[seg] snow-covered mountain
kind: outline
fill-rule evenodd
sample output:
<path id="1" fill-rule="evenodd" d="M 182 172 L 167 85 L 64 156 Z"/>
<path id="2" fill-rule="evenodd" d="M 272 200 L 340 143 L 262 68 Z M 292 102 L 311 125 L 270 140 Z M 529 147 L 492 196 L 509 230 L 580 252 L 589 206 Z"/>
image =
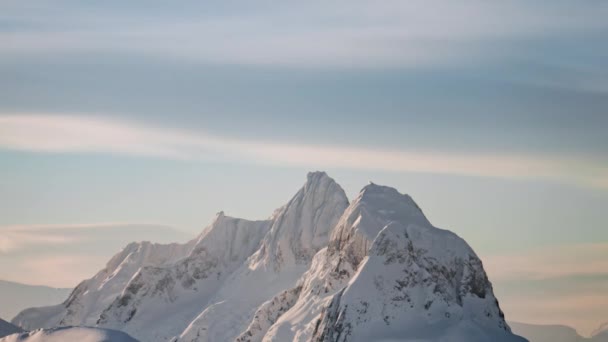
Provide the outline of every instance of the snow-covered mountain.
<path id="1" fill-rule="evenodd" d="M 342 188 L 323 172 L 308 173 L 306 183 L 286 205 L 275 211 L 270 220 L 271 226 L 253 255 L 226 280 L 222 287 L 210 302 L 211 306 L 194 319 L 184 332 L 179 336 L 179 341 L 229 341 L 238 336 L 248 325 L 257 307 L 276 294 L 293 287 L 310 266 L 313 256 L 328 243 L 331 229 L 335 226 L 348 204 L 348 200 Z"/>
<path id="2" fill-rule="evenodd" d="M 21 328 L 1 319 L 0 320 L 0 338 L 9 335 L 16 333 L 22 332 L 23 331 Z"/>
<path id="3" fill-rule="evenodd" d="M 0 317 L 6 319 L 11 319 L 19 312 L 27 308 L 35 306 L 43 306 L 59 304 L 67 298 L 72 290 L 67 288 L 55 288 L 44 286 L 36 286 L 1 280 L 0 281 Z"/>
<path id="4" fill-rule="evenodd" d="M 608 324 L 605 324 L 601 326 L 592 333 L 591 337 L 587 338 L 579 335 L 575 329 L 564 325 L 543 325 L 529 324 L 514 322 L 508 322 L 514 332 L 526 338 L 531 342 L 608 342 L 608 331 L 606 331 Z"/>
<path id="5" fill-rule="evenodd" d="M 11 321 L 27 330 L 60 326 L 82 325 L 87 326 L 95 325 L 103 309 L 111 304 L 141 267 L 152 265 L 160 266 L 180 259 L 191 249 L 192 243 L 163 245 L 146 242 L 129 244 L 109 261 L 104 269 L 91 278 L 80 283 L 63 303 L 58 305 L 39 308 L 25 309 Z"/>
<path id="6" fill-rule="evenodd" d="M 246 331 L 239 337 L 239 341 L 362 341 L 383 340 L 444 341 L 524 341 L 510 332 L 480 261 L 467 244 L 453 233 L 433 227 L 413 200 L 392 188 L 370 184 L 364 188 L 345 212 L 335 229 L 328 247 L 317 254 L 309 270 L 293 289 L 276 297 L 260 308 Z"/>
<path id="7" fill-rule="evenodd" d="M 137 340 L 123 332 L 105 329 L 82 327 L 61 327 L 49 329 L 40 329 L 30 332 L 13 334 L 0 339 L 0 342 L 66 342 L 70 341 L 87 342 L 137 342 Z"/>
<path id="8" fill-rule="evenodd" d="M 323 172 L 309 173 L 305 184 L 286 205 L 278 209 L 267 220 L 253 221 L 229 217 L 222 213 L 195 239 L 185 244 L 159 245 L 140 243 L 131 244 L 118 254 L 94 277 L 81 283 L 63 304 L 52 307 L 27 309 L 12 321 L 28 329 L 43 327 L 74 325 L 91 325 L 122 330 L 144 341 L 362 341 L 385 340 L 440 341 L 525 341 L 510 333 L 481 262 L 466 242 L 451 232 L 433 227 L 412 198 L 392 188 L 371 184 L 365 187 L 351 204 L 340 186 Z"/>

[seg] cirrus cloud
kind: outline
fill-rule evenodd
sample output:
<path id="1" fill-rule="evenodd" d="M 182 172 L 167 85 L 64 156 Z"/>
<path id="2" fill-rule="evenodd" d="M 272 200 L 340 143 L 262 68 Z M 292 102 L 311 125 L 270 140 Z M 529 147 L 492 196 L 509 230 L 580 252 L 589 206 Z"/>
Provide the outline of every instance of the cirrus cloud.
<path id="1" fill-rule="evenodd" d="M 569 156 L 551 156 L 499 153 L 448 153 L 437 150 L 403 150 L 315 144 L 298 144 L 275 141 L 239 139 L 217 136 L 203 132 L 172 130 L 129 121 L 111 120 L 100 117 L 39 114 L 35 115 L 0 115 L 0 148 L 52 153 L 105 153 L 187 160 L 201 160 L 241 162 L 294 166 L 305 166 L 311 168 L 340 168 L 465 175 L 469 176 L 543 180 L 600 188 L 604 188 L 608 177 L 608 166 L 598 161 Z"/>
<path id="2" fill-rule="evenodd" d="M 488 49 L 488 44 L 497 41 L 529 40 L 533 38 L 602 31 L 607 28 L 605 19 L 608 9 L 603 3 L 575 3 L 555 1 L 546 4 L 517 1 L 492 2 L 475 0 L 456 2 L 434 1 L 384 1 L 380 7 L 375 1 L 323 1 L 260 4 L 259 8 L 216 2 L 206 2 L 204 11 L 194 3 L 185 4 L 191 10 L 177 13 L 174 8 L 169 8 L 161 14 L 150 6 L 138 7 L 136 11 L 123 3 L 105 2 L 94 11 L 76 4 L 41 3 L 36 6 L 15 3 L 3 6 L 8 29 L 0 30 L 0 52 L 5 55 L 26 56 L 42 52 L 46 54 L 105 53 L 129 53 L 210 63 L 300 67 L 314 66 L 343 67 L 425 66 L 447 64 L 466 64 L 472 61 L 492 59 L 515 49 L 515 45 L 500 49 Z M 201 15 L 201 12 L 211 12 L 217 15 Z"/>

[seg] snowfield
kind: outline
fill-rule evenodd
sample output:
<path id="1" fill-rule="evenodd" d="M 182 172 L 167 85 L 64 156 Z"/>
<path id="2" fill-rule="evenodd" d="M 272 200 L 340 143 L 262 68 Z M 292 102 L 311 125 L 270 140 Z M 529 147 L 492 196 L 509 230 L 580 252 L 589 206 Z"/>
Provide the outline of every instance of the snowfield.
<path id="1" fill-rule="evenodd" d="M 67 298 L 73 289 L 63 288 L 55 288 L 44 286 L 34 286 L 8 281 L 0 280 L 0 317 L 7 319 L 11 319 L 18 313 L 26 308 L 34 306 L 43 306 L 59 304 Z"/>
<path id="2" fill-rule="evenodd" d="M 511 333 L 480 260 L 467 243 L 452 232 L 434 227 L 411 197 L 400 193 L 395 189 L 370 183 L 350 203 L 341 187 L 323 172 L 308 173 L 306 182 L 288 203 L 274 212 L 267 220 L 253 221 L 226 216 L 223 212 L 196 238 L 185 244 L 158 245 L 145 242 L 130 244 L 108 262 L 107 266 L 91 279 L 83 281 L 63 304 L 51 307 L 26 309 L 12 321 L 27 329 L 77 325 L 90 325 L 124 331 L 143 341 L 193 342 L 198 341 L 336 341 L 518 342 L 526 340 Z"/>
<path id="3" fill-rule="evenodd" d="M 87 342 L 137 342 L 137 340 L 122 332 L 98 328 L 76 327 L 61 327 L 50 329 L 41 329 L 26 333 L 18 333 L 0 339 L 0 342 Z"/>

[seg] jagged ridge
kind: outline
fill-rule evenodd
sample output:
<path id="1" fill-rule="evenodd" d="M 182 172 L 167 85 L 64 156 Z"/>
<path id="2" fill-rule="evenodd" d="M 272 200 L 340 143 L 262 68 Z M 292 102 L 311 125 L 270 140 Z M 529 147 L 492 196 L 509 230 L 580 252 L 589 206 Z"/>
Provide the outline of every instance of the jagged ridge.
<path id="1" fill-rule="evenodd" d="M 228 217 L 220 213 L 198 238 L 185 245 L 166 247 L 137 244 L 129 246 L 109 262 L 107 268 L 79 286 L 62 306 L 30 310 L 20 315 L 20 319 L 30 325 L 80 321 L 123 330 L 146 341 L 278 341 L 358 341 L 413 338 L 417 341 L 444 341 L 447 337 L 470 341 L 521 341 L 509 331 L 480 260 L 466 243 L 453 233 L 433 227 L 410 196 L 401 194 L 395 189 L 374 184 L 367 185 L 350 205 L 340 186 L 323 172 L 309 173 L 305 184 L 288 203 L 266 221 L 251 221 Z"/>

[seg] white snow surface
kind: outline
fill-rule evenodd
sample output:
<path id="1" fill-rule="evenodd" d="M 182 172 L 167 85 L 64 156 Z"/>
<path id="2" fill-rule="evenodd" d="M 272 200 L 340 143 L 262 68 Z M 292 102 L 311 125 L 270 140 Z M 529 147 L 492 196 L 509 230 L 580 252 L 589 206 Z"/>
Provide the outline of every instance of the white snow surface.
<path id="1" fill-rule="evenodd" d="M 221 288 L 211 301 L 215 305 L 211 309 L 203 311 L 187 328 L 180 336 L 180 341 L 231 341 L 245 330 L 258 306 L 278 293 L 292 288 L 309 267 L 313 256 L 328 243 L 330 231 L 337 223 L 342 213 L 348 205 L 348 200 L 342 188 L 323 172 L 314 172 L 308 174 L 306 183 L 286 205 L 276 211 L 271 220 L 271 226 L 256 252 L 224 282 Z"/>
<path id="2" fill-rule="evenodd" d="M 122 330 L 143 341 L 370 341 L 491 341 L 508 342 L 525 341 L 510 332 L 479 259 L 465 241 L 451 232 L 433 227 L 410 196 L 401 194 L 393 188 L 369 184 L 350 205 L 342 188 L 322 171 L 308 174 L 306 183 L 286 205 L 278 209 L 268 220 L 252 221 L 229 217 L 220 213 L 198 238 L 186 244 L 156 245 L 145 243 L 129 245 L 109 262 L 107 268 L 77 287 L 65 303 L 52 307 L 27 309 L 13 320 L 29 329 L 60 325 L 91 325 Z"/>
<path id="3" fill-rule="evenodd" d="M 81 327 L 60 327 L 49 329 L 40 329 L 30 332 L 18 333 L 0 338 L 0 342 L 82 342 L 136 342 L 138 341 L 125 333 L 118 331 L 97 328 Z"/>
<path id="4" fill-rule="evenodd" d="M 186 257 L 166 267 L 153 266 L 143 267 L 136 273 L 120 295 L 101 315 L 98 321 L 99 326 L 121 329 L 145 341 L 166 341 L 174 336 L 179 335 L 198 314 L 212 303 L 211 299 L 232 272 L 241 265 L 259 244 L 261 239 L 268 230 L 269 221 L 251 221 L 227 217 L 221 212 L 208 230 L 200 237 L 191 253 Z"/>

